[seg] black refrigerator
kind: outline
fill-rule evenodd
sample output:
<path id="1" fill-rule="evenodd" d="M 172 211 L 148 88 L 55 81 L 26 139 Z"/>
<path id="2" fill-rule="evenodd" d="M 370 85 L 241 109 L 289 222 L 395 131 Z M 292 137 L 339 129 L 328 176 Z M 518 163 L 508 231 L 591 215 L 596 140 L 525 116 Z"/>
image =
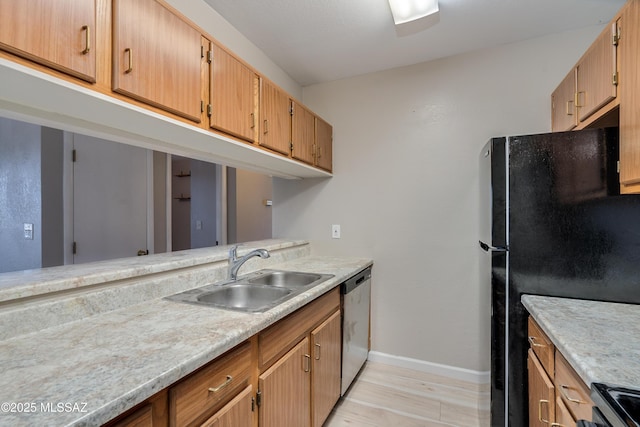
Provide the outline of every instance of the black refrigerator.
<path id="1" fill-rule="evenodd" d="M 480 247 L 487 253 L 481 269 L 491 293 L 491 426 L 528 426 L 527 373 L 527 313 L 520 301 L 522 294 L 531 294 L 640 304 L 640 195 L 619 195 L 617 164 L 619 157 L 617 127 L 534 135 L 493 138 L 485 145 L 480 155 L 481 210 L 481 230 Z"/>

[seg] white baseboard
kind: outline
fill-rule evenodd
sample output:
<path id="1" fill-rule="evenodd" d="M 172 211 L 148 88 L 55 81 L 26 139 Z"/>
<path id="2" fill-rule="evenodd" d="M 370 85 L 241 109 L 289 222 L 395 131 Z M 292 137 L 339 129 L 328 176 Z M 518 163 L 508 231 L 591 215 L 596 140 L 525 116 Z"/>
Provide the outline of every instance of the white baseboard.
<path id="1" fill-rule="evenodd" d="M 477 371 L 446 365 L 439 364 L 410 358 L 383 353 L 375 351 L 370 351 L 368 357 L 368 361 L 383 363 L 388 365 L 411 369 L 455 379 L 477 384 L 488 384 L 490 381 L 490 371 Z"/>

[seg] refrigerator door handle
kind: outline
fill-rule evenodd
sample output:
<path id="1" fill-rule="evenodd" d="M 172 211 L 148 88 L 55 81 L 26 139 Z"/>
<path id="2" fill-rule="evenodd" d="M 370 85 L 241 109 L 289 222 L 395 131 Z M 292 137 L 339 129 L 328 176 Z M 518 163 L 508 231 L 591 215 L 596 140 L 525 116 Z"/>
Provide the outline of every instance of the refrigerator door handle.
<path id="1" fill-rule="evenodd" d="M 508 252 L 509 249 L 507 245 L 507 247 L 497 247 L 489 245 L 479 240 L 479 244 L 482 249 L 486 252 Z"/>

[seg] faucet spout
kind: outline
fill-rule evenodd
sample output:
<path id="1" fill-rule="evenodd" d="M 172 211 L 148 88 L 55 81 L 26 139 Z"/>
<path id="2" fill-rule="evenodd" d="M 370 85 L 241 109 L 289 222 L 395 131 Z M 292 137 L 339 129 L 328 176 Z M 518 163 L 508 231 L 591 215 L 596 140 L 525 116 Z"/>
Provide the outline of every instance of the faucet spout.
<path id="1" fill-rule="evenodd" d="M 265 249 L 257 249 L 250 252 L 240 258 L 237 257 L 237 250 L 238 246 L 236 245 L 231 248 L 229 252 L 229 268 L 228 279 L 232 280 L 236 280 L 237 278 L 238 271 L 243 264 L 250 259 L 256 256 L 262 258 L 269 258 L 270 256 L 269 252 Z"/>

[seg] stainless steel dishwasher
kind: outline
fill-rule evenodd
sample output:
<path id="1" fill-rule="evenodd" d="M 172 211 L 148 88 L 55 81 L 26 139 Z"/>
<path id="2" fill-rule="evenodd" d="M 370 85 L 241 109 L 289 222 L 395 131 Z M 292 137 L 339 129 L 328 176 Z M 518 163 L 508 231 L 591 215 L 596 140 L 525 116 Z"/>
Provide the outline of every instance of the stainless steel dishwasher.
<path id="1" fill-rule="evenodd" d="M 367 358 L 369 350 L 370 305 L 371 283 L 371 266 L 341 284 L 342 316 L 342 370 L 341 395 L 345 394 L 350 385 L 362 367 Z"/>

